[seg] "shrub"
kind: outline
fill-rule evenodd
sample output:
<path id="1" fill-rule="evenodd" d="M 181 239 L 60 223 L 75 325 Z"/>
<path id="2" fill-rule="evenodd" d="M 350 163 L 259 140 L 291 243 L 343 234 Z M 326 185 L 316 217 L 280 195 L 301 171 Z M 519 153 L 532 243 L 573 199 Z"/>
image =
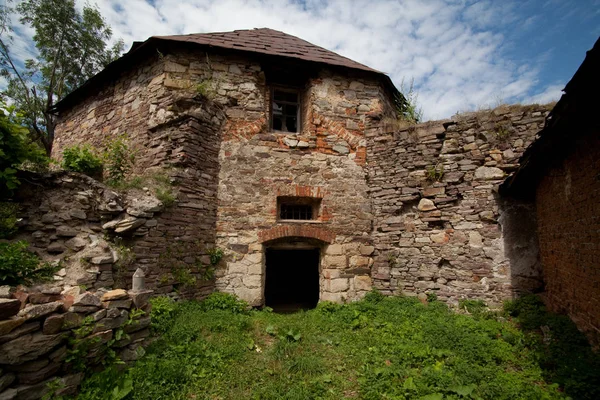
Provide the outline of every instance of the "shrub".
<path id="1" fill-rule="evenodd" d="M 235 296 L 231 294 L 225 293 L 221 293 L 217 292 L 211 294 L 201 303 L 202 309 L 206 311 L 213 310 L 223 310 L 230 311 L 234 313 L 244 313 L 248 310 L 249 306 L 245 301 L 239 299 Z"/>
<path id="2" fill-rule="evenodd" d="M 131 171 L 135 160 L 135 153 L 129 148 L 128 138 L 126 134 L 122 134 L 107 143 L 104 157 L 107 176 L 107 183 L 110 185 L 119 185 Z"/>
<path id="3" fill-rule="evenodd" d="M 0 243 L 0 285 L 4 285 L 15 286 L 21 284 L 26 285 L 30 285 L 36 282 L 45 281 L 51 279 L 58 268 L 51 266 L 47 263 L 41 263 L 37 255 L 32 253 L 27 250 L 28 244 L 24 240 L 12 243 Z"/>
<path id="4" fill-rule="evenodd" d="M 173 299 L 166 296 L 158 296 L 149 300 L 152 306 L 151 313 L 152 327 L 153 331 L 160 333 L 166 332 L 170 327 L 173 318 L 177 309 L 177 306 Z"/>
<path id="5" fill-rule="evenodd" d="M 101 158 L 97 155 L 95 153 L 91 146 L 87 145 L 79 146 L 74 146 L 68 147 L 63 150 L 63 155 L 62 166 L 65 170 L 82 173 L 95 178 L 101 178 L 103 169 L 103 163 Z"/>
<path id="6" fill-rule="evenodd" d="M 0 239 L 8 238 L 14 234 L 17 230 L 17 217 L 18 205 L 13 203 L 0 202 Z"/>
<path id="7" fill-rule="evenodd" d="M 6 106 L 0 99 L 0 193 L 3 195 L 11 195 L 20 183 L 16 175 L 18 170 L 25 163 L 29 162 L 30 164 L 47 166 L 49 161 L 41 147 L 31 141 L 28 135 L 27 129 L 23 127 L 21 116 L 14 111 L 14 106 Z"/>

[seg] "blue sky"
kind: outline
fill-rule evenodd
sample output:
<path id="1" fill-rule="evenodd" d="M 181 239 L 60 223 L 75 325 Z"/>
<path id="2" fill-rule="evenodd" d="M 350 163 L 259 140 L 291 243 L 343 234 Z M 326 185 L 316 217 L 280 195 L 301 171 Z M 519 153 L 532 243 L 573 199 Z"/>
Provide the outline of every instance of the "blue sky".
<path id="1" fill-rule="evenodd" d="M 388 73 L 399 88 L 413 81 L 426 120 L 446 118 L 456 113 L 506 103 L 543 103 L 558 99 L 564 87 L 600 35 L 600 0 L 267 0 L 95 0 L 117 37 L 124 38 L 127 49 L 133 40 L 143 40 L 153 35 L 177 34 L 268 27 L 292 34 Z M 32 51 L 27 30 L 21 30 L 14 47 L 23 59 Z M 86 0 L 76 0 L 81 7 Z"/>

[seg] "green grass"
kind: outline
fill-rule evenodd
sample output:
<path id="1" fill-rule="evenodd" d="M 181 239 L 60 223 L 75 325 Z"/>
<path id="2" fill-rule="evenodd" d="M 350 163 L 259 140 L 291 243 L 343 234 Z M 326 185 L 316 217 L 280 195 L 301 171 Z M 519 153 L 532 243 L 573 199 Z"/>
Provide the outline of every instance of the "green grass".
<path id="1" fill-rule="evenodd" d="M 176 304 L 159 299 L 154 309 L 158 314 L 153 330 L 163 334 L 148 348 L 147 355 L 123 373 L 113 369 L 91 375 L 84 383 L 79 399 L 267 399 L 547 399 L 600 399 L 600 361 L 567 318 L 547 314 L 539 302 L 530 298 L 508 305 L 505 313 L 486 312 L 479 309 L 476 315 L 455 314 L 438 300 L 425 305 L 412 298 L 385 298 L 373 292 L 363 301 L 346 305 L 324 303 L 314 310 L 285 315 L 264 311 L 244 311 L 243 305 L 220 293 L 204 303 L 189 302 Z M 550 340 L 539 334 L 540 325 L 553 334 Z"/>

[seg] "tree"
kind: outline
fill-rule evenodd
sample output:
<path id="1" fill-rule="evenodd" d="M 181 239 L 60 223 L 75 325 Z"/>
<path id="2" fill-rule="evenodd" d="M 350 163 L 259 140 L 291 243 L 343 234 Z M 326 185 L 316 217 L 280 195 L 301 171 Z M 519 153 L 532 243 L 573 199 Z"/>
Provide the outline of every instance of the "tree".
<path id="1" fill-rule="evenodd" d="M 33 42 L 37 51 L 37 58 L 20 61 L 10 50 L 13 39 L 10 16 L 14 10 L 5 5 L 0 7 L 0 73 L 9 83 L 3 92 L 23 115 L 33 140 L 41 142 L 49 156 L 51 152 L 56 124 L 56 116 L 52 110 L 54 105 L 72 91 L 119 56 L 123 49 L 123 43 L 120 39 L 111 48 L 106 44 L 112 36 L 112 31 L 96 8 L 86 4 L 81 13 L 75 6 L 74 0 L 26 0 L 16 5 L 16 10 L 20 17 L 20 22 L 34 30 Z"/>

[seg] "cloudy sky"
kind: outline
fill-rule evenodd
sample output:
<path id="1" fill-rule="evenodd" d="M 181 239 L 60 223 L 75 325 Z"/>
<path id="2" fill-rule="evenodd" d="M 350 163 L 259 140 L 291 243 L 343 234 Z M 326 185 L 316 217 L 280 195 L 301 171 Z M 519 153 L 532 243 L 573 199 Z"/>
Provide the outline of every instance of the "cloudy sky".
<path id="1" fill-rule="evenodd" d="M 117 37 L 123 38 L 127 49 L 133 41 L 145 40 L 148 36 L 269 27 L 294 35 L 390 74 L 397 87 L 407 87 L 412 80 L 426 119 L 446 118 L 455 113 L 499 104 L 503 102 L 543 103 L 558 99 L 562 90 L 600 34 L 600 0 L 243 0 L 95 0 L 98 6 Z M 76 0 L 82 5 L 86 0 Z"/>

